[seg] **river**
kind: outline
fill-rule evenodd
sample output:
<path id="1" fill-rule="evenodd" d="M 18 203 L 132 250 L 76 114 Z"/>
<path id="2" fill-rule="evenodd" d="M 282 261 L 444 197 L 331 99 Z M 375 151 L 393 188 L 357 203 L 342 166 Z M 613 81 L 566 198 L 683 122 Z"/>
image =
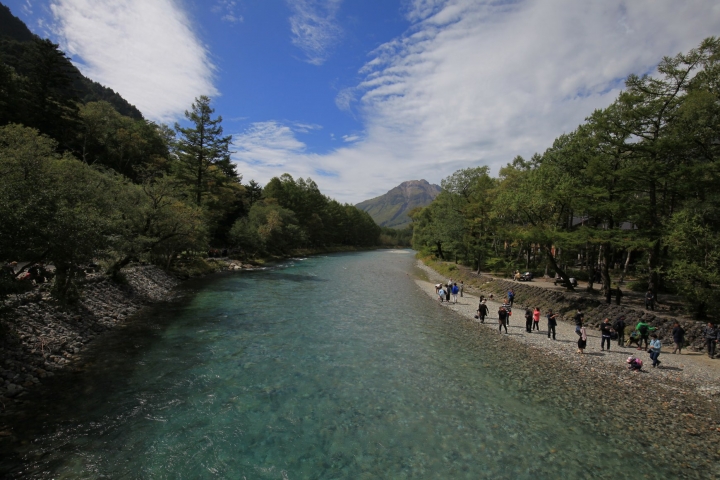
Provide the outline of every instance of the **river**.
<path id="1" fill-rule="evenodd" d="M 414 257 L 411 251 L 377 251 L 295 259 L 263 270 L 220 275 L 185 285 L 186 301 L 148 310 L 130 326 L 107 336 L 87 355 L 83 375 L 65 375 L 33 406 L 34 412 L 23 424 L 24 445 L 1 463 L 6 474 L 26 478 L 82 479 L 109 478 L 197 479 L 208 478 L 252 479 L 419 478 L 636 478 L 640 471 L 662 479 L 662 454 L 631 443 L 621 434 L 597 425 L 604 408 L 566 387 L 573 378 L 541 377 L 551 369 L 531 361 L 487 330 L 481 330 L 445 309 L 419 290 L 413 280 Z"/>

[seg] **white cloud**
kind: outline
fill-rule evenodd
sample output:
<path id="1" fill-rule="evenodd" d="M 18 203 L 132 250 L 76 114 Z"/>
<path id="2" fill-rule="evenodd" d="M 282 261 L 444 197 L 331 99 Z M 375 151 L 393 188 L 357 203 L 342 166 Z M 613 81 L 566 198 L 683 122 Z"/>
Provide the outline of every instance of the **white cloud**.
<path id="1" fill-rule="evenodd" d="M 212 82 L 214 68 L 209 60 L 207 51 L 194 34 L 186 16 L 173 0 L 52 0 L 51 8 L 56 20 L 56 32 L 63 39 L 64 47 L 71 55 L 79 57 L 79 67 L 86 76 L 119 92 L 123 97 L 136 106 L 150 119 L 161 121 L 171 121 L 182 115 L 196 97 L 203 94 L 213 96 L 218 94 Z"/>
<path id="2" fill-rule="evenodd" d="M 349 135 L 343 135 L 342 138 L 345 142 L 350 143 L 358 141 L 361 137 L 358 135 L 353 134 Z"/>
<path id="3" fill-rule="evenodd" d="M 574 130 L 594 109 L 608 106 L 617 96 L 628 74 L 651 72 L 663 57 L 695 48 L 703 38 L 720 32 L 720 4 L 713 0 L 689 0 L 679 3 L 672 0 L 608 0 L 601 2 L 579 2 L 575 0 L 527 0 L 506 3 L 474 0 L 411 0 L 406 17 L 414 22 L 406 34 L 379 47 L 361 70 L 364 80 L 354 89 L 364 124 L 363 138 L 324 155 L 312 155 L 302 150 L 281 150 L 282 166 L 255 178 L 261 182 L 284 172 L 305 176 L 315 171 L 337 172 L 338 178 L 315 178 L 324 193 L 344 201 L 357 202 L 381 194 L 405 180 L 423 178 L 436 183 L 460 168 L 488 164 L 493 172 L 519 154 L 527 158 L 548 148 L 559 134 Z M 336 102 L 341 109 L 350 108 L 340 93 Z"/>
<path id="4" fill-rule="evenodd" d="M 341 37 L 343 32 L 336 18 L 342 0 L 287 0 L 293 14 L 290 18 L 290 24 L 293 44 L 302 50 L 306 57 L 306 61 L 314 65 L 322 65 L 327 59 L 332 49 Z"/>

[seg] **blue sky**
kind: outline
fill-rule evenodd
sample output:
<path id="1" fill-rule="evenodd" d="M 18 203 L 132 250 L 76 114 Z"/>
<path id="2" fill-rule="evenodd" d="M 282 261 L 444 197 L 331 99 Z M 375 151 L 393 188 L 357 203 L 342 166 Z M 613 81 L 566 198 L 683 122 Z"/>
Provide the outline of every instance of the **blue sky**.
<path id="1" fill-rule="evenodd" d="M 1 0 L 34 31 L 59 43 L 86 75 L 114 89 L 139 108 L 148 119 L 169 124 L 179 121 L 196 96 L 208 94 L 234 142 L 234 158 L 245 181 L 255 179 L 262 184 L 283 173 L 315 179 L 323 192 L 339 200 L 355 203 L 381 194 L 405 180 L 424 178 L 436 184 L 459 168 L 488 164 L 494 173 L 518 154 L 527 157 L 550 146 L 556 136 L 572 130 L 595 109 L 605 107 L 616 97 L 627 74 L 652 72 L 662 57 L 693 49 L 703 38 L 720 33 L 720 3 L 714 0 L 605 0 L 601 1 L 549 0 L 481 1 L 477 0 Z"/>

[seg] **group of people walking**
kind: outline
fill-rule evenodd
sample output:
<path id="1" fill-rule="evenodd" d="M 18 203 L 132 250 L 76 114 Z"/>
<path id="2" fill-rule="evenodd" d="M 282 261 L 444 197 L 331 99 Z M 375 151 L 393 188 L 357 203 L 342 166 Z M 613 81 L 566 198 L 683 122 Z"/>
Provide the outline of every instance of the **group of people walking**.
<path id="1" fill-rule="evenodd" d="M 617 340 L 617 347 L 631 347 L 636 346 L 638 350 L 648 352 L 653 367 L 658 368 L 662 363 L 659 359 L 662 348 L 662 343 L 653 326 L 645 322 L 638 322 L 626 338 L 627 325 L 625 315 L 620 315 L 612 324 L 609 318 L 605 318 L 600 325 L 601 343 L 601 351 L 611 351 L 612 340 Z M 510 289 L 497 312 L 499 332 L 507 334 L 515 298 L 514 290 Z M 435 288 L 441 302 L 450 302 L 452 297 L 457 304 L 457 296 L 463 297 L 464 285 L 462 281 L 458 283 L 450 279 L 444 284 L 436 284 Z M 584 354 L 587 347 L 588 336 L 585 324 L 584 314 L 579 308 L 573 317 L 577 338 L 577 353 Z M 720 329 L 710 322 L 703 330 L 708 356 L 715 359 L 717 345 L 720 341 Z M 524 309 L 526 333 L 541 332 L 540 325 L 542 315 L 539 307 Z M 681 354 L 685 341 L 685 331 L 679 323 L 675 321 L 671 333 L 674 345 L 673 354 Z M 546 314 L 547 322 L 547 336 L 555 341 L 558 315 L 550 308 Z M 491 316 L 486 297 L 481 295 L 475 318 L 483 323 Z M 639 372 L 642 368 L 644 362 L 632 354 L 627 360 L 628 369 Z M 654 297 L 650 291 L 646 296 L 646 308 L 654 309 Z M 488 300 L 493 300 L 492 293 Z"/>
<path id="2" fill-rule="evenodd" d="M 656 328 L 645 322 L 638 322 L 626 340 L 626 331 L 629 326 L 626 322 L 626 317 L 622 314 L 613 323 L 609 318 L 605 318 L 600 325 L 601 343 L 601 351 L 610 351 L 614 339 L 619 347 L 637 347 L 637 349 L 648 353 L 653 367 L 658 368 L 662 363 L 659 359 L 663 344 L 655 332 Z M 498 329 L 500 333 L 507 333 L 515 297 L 515 291 L 511 290 L 507 293 L 506 300 L 499 308 L 497 313 L 498 323 Z M 587 347 L 588 336 L 585 324 L 585 315 L 579 308 L 573 317 L 577 338 L 577 352 L 582 355 Z M 529 308 L 524 309 L 526 333 L 541 332 L 540 325 L 542 314 L 539 307 Z M 714 358 L 716 348 L 720 340 L 720 328 L 715 327 L 712 323 L 708 323 L 704 331 L 709 357 Z M 672 329 L 672 335 L 674 346 L 672 354 L 681 354 L 685 341 L 685 331 L 679 323 L 675 322 Z M 558 314 L 549 309 L 546 314 L 547 322 L 547 337 L 556 340 L 556 330 L 558 323 Z M 483 324 L 490 315 L 490 311 L 484 296 L 480 296 L 480 300 L 475 317 Z M 628 369 L 635 371 L 642 370 L 643 361 L 632 355 L 627 359 Z"/>
<path id="3" fill-rule="evenodd" d="M 463 298 L 464 286 L 464 282 L 460 280 L 460 283 L 454 282 L 452 278 L 450 278 L 445 285 L 441 283 L 435 285 L 435 291 L 438 296 L 441 303 L 445 301 L 449 303 L 451 300 L 451 296 L 454 303 L 458 303 L 457 302 L 458 295 Z"/>

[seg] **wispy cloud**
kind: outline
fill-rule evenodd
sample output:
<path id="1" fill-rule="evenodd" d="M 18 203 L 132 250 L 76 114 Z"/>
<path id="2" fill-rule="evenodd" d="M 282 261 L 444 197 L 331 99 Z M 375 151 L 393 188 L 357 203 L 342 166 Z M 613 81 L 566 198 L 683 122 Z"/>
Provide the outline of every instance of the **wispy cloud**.
<path id="1" fill-rule="evenodd" d="M 381 194 L 409 178 L 423 178 L 436 183 L 457 169 L 478 165 L 490 165 L 493 172 L 519 154 L 528 157 L 547 148 L 558 135 L 574 130 L 594 109 L 610 105 L 622 87 L 622 80 L 630 73 L 652 71 L 663 56 L 693 49 L 704 38 L 720 31 L 720 4 L 713 0 L 688 0 L 680 4 L 673 0 L 608 0 L 601 2 L 578 2 L 574 0 L 520 0 L 508 2 L 469 0 L 410 0 L 406 15 L 413 23 L 407 33 L 377 48 L 361 71 L 364 78 L 354 90 L 364 127 L 363 139 L 324 155 L 310 155 L 305 152 L 284 151 L 282 169 L 292 174 L 319 169 L 338 172 L 337 179 L 318 179 L 322 191 L 339 199 L 356 202 Z M 335 101 L 341 109 L 349 108 L 341 93 Z"/>
<path id="2" fill-rule="evenodd" d="M 336 96 L 335 101 L 336 106 L 341 110 L 346 111 L 350 111 L 353 103 L 356 101 L 356 97 L 355 93 L 356 89 L 355 87 L 342 89 Z"/>
<path id="3" fill-rule="evenodd" d="M 344 142 L 351 143 L 358 141 L 361 137 L 360 136 L 355 134 L 350 134 L 352 135 L 343 135 L 342 138 Z"/>
<path id="4" fill-rule="evenodd" d="M 343 31 L 337 20 L 337 14 L 342 0 L 287 0 L 292 13 L 290 24 L 293 44 L 302 50 L 306 57 L 306 61 L 314 65 L 322 65 L 327 59 L 336 43 L 341 39 Z"/>
<path id="5" fill-rule="evenodd" d="M 230 23 L 240 23 L 244 21 L 243 16 L 238 13 L 238 8 L 237 1 L 233 0 L 218 0 L 216 4 L 212 8 L 212 12 L 221 15 L 221 20 Z"/>
<path id="6" fill-rule="evenodd" d="M 83 73 L 94 80 L 114 89 L 151 119 L 161 121 L 170 121 L 179 117 L 190 105 L 195 97 L 203 94 L 218 95 L 213 83 L 214 67 L 208 58 L 208 52 L 195 35 L 185 14 L 173 0 L 51 0 L 51 8 L 56 21 L 55 30 L 62 40 L 64 48 L 73 55 Z"/>
<path id="7" fill-rule="evenodd" d="M 31 1 L 29 0 L 25 0 L 22 6 L 23 11 L 26 15 L 31 16 L 33 15 L 33 6 Z"/>

